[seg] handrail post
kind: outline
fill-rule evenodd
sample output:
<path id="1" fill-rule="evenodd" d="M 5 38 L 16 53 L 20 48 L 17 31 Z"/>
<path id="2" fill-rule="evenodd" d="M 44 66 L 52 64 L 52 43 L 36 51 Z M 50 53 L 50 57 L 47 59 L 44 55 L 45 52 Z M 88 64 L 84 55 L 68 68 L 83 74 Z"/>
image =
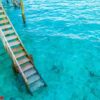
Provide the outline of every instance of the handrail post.
<path id="1" fill-rule="evenodd" d="M 22 18 L 25 25 L 26 21 L 24 10 L 24 7 L 23 0 L 20 0 L 21 9 L 22 13 Z"/>

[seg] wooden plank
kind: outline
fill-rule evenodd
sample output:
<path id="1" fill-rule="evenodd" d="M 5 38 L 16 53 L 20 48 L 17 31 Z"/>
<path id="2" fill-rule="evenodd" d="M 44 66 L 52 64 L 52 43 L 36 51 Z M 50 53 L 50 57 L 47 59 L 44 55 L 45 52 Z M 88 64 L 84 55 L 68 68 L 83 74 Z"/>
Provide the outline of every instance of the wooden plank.
<path id="1" fill-rule="evenodd" d="M 30 64 L 26 64 L 21 67 L 23 71 L 23 72 L 30 69 L 31 68 L 33 68 L 33 65 L 29 63 Z"/>
<path id="2" fill-rule="evenodd" d="M 30 86 L 30 87 L 33 93 L 35 91 L 41 87 L 45 86 L 44 85 L 44 83 L 40 80 L 38 81 L 37 81 Z"/>
<path id="3" fill-rule="evenodd" d="M 2 30 L 11 28 L 12 27 L 9 23 L 8 25 L 5 25 L 1 26 L 1 28 Z"/>
<path id="4" fill-rule="evenodd" d="M 3 13 L 5 11 L 1 10 L 0 9 L 0 13 Z"/>
<path id="5" fill-rule="evenodd" d="M 21 43 L 19 41 L 15 41 L 13 42 L 9 42 L 9 44 L 11 47 L 14 46 L 19 45 Z"/>
<path id="6" fill-rule="evenodd" d="M 20 65 L 24 64 L 25 63 L 31 61 L 27 58 L 24 58 L 18 61 Z"/>
<path id="7" fill-rule="evenodd" d="M 16 59 L 17 58 L 19 58 L 26 55 L 26 53 L 25 52 L 21 52 L 17 54 L 15 54 Z"/>
<path id="8" fill-rule="evenodd" d="M 29 69 L 24 72 L 26 77 L 27 77 L 27 78 L 36 73 L 36 70 L 32 68 Z"/>
<path id="9" fill-rule="evenodd" d="M 12 48 L 13 53 L 14 52 L 17 52 L 24 49 L 22 46 L 18 46 L 17 48 Z"/>
<path id="10" fill-rule="evenodd" d="M 8 23 L 8 20 L 6 19 L 2 20 L 1 19 L 0 24 L 2 24 Z"/>
<path id="11" fill-rule="evenodd" d="M 6 15 L 0 15 L 0 18 L 6 18 Z"/>
<path id="12" fill-rule="evenodd" d="M 40 78 L 41 77 L 37 74 L 35 74 L 31 76 L 28 78 L 28 83 L 31 84 L 39 80 Z"/>
<path id="13" fill-rule="evenodd" d="M 14 33 L 14 30 L 7 30 L 3 33 L 6 35 Z"/>
<path id="14" fill-rule="evenodd" d="M 17 39 L 17 36 L 15 35 L 10 35 L 12 36 L 8 36 L 6 37 L 7 41 Z"/>

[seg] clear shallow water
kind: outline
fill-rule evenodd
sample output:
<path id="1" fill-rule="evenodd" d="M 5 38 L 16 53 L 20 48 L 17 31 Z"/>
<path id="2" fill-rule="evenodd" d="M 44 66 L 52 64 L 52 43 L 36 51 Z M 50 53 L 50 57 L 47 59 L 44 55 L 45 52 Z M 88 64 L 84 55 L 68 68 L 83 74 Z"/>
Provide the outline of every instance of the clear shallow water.
<path id="1" fill-rule="evenodd" d="M 58 1 L 50 0 L 24 0 L 25 7 L 25 11 L 26 15 L 27 23 L 26 27 L 22 24 L 21 13 L 19 9 L 14 9 L 13 7 L 9 7 L 9 5 L 5 4 L 6 11 L 12 21 L 26 48 L 29 53 L 33 56 L 36 67 L 46 82 L 48 87 L 34 93 L 34 96 L 30 96 L 28 93 L 24 92 L 21 86 L 20 86 L 12 69 L 12 62 L 8 55 L 7 55 L 5 50 L 3 48 L 0 54 L 4 54 L 4 56 L 0 58 L 2 62 L 0 62 L 0 95 L 4 95 L 6 100 L 9 100 L 10 97 L 14 100 L 100 100 L 100 94 L 99 96 L 100 90 L 100 0 L 78 0 L 74 1 L 66 0 L 56 0 Z M 2 48 L 2 44 L 0 44 L 0 48 Z M 6 63 L 2 60 L 5 59 Z"/>

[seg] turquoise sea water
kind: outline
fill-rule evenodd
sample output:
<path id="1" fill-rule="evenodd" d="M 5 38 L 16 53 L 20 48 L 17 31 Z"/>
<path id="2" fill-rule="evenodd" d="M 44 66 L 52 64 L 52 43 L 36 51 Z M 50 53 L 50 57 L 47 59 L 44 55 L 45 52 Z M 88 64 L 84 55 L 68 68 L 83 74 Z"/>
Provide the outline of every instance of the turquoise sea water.
<path id="1" fill-rule="evenodd" d="M 30 96 L 23 88 L 16 77 L 12 69 L 12 62 L 9 56 L 4 49 L 2 44 L 0 41 L 0 95 L 4 96 L 6 100 L 100 100 L 100 0 L 24 0 L 25 8 L 26 19 L 27 23 L 26 26 L 23 25 L 21 17 L 21 11 L 18 9 L 16 9 L 10 5 L 3 3 L 8 15 L 12 21 L 13 24 L 24 44 L 28 52 L 33 56 L 36 67 L 48 86 L 48 87 L 35 92 L 33 96 Z"/>

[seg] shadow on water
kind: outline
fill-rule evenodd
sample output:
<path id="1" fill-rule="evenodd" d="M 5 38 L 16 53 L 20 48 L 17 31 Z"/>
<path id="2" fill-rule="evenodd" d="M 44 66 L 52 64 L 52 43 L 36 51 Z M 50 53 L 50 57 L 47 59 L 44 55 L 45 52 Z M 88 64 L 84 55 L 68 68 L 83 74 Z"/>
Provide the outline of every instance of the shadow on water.
<path id="1" fill-rule="evenodd" d="M 62 63 L 60 64 L 53 64 L 51 68 L 51 71 L 55 73 L 55 74 L 59 74 L 63 73 L 64 69 L 64 67 Z"/>
<path id="2" fill-rule="evenodd" d="M 60 67 L 59 69 L 57 65 L 53 65 L 51 69 L 51 71 L 52 71 L 57 74 L 59 74 L 61 71 Z"/>
<path id="3" fill-rule="evenodd" d="M 89 89 L 91 94 L 92 94 L 99 99 L 100 99 L 100 94 L 99 96 L 100 88 L 100 75 L 99 75 L 96 73 L 92 71 L 86 67 L 85 69 L 87 70 L 89 78 L 87 82 L 88 85 L 87 86 Z"/>

